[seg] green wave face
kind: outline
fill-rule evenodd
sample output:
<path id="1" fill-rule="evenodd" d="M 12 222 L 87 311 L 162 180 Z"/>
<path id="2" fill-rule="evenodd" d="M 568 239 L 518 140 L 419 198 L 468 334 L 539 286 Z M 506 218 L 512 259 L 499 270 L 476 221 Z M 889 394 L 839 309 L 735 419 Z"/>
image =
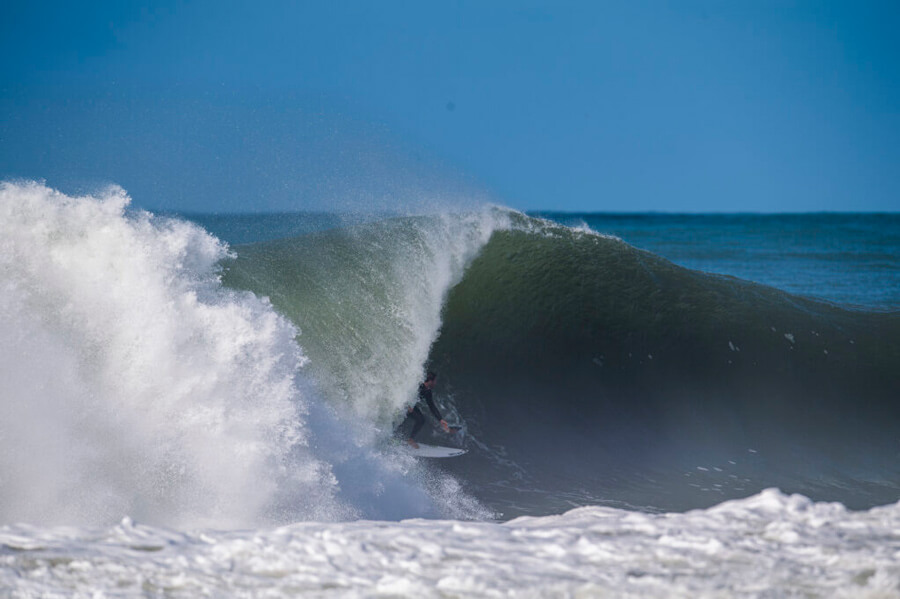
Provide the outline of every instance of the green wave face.
<path id="1" fill-rule="evenodd" d="M 769 374 L 791 370 L 796 374 L 839 371 L 838 376 L 858 377 L 861 369 L 886 370 L 897 357 L 898 314 L 850 311 L 735 278 L 688 270 L 650 253 L 632 247 L 618 239 L 549 226 L 542 229 L 498 231 L 470 267 L 464 279 L 449 293 L 442 336 L 434 353 L 449 361 L 464 360 L 477 371 L 501 369 L 553 378 L 595 366 L 607 367 L 601 379 L 621 381 L 639 374 L 644 377 L 657 372 L 682 373 L 687 377 L 711 377 L 725 382 L 746 371 Z M 870 394 L 879 395 L 878 385 L 869 387 Z"/>
<path id="2" fill-rule="evenodd" d="M 669 480 L 657 493 L 659 507 L 679 509 L 708 504 L 749 490 L 774 485 L 832 499 L 849 476 L 857 490 L 861 479 L 881 479 L 898 468 L 890 457 L 896 453 L 897 391 L 900 387 L 900 328 L 897 314 L 853 312 L 741 280 L 688 270 L 613 238 L 548 226 L 497 231 L 448 296 L 441 335 L 432 349 L 431 361 L 450 383 L 459 411 L 468 415 L 470 433 L 485 443 L 494 466 L 482 481 L 501 480 L 513 485 L 526 471 L 529 488 L 580 488 L 592 501 L 612 497 L 635 503 L 647 496 L 645 484 L 632 493 L 636 479 Z M 742 467 L 706 494 L 687 486 L 698 465 L 714 473 Z M 896 500 L 899 488 L 892 484 L 871 493 L 881 500 Z M 827 493 L 808 486 L 824 478 Z M 859 505 L 859 494 L 840 499 Z M 718 466 L 702 466 L 713 455 Z"/>
<path id="3" fill-rule="evenodd" d="M 310 361 L 308 367 L 322 392 L 336 409 L 348 410 L 348 418 L 361 420 L 364 426 L 385 429 L 405 412 L 404 406 L 412 402 L 431 345 L 441 325 L 441 308 L 448 290 L 460 280 L 466 266 L 497 227 L 504 226 L 508 218 L 504 212 L 490 210 L 480 213 L 395 219 L 236 248 L 236 257 L 225 266 L 224 283 L 269 297 L 274 306 L 302 329 L 299 341 Z"/>

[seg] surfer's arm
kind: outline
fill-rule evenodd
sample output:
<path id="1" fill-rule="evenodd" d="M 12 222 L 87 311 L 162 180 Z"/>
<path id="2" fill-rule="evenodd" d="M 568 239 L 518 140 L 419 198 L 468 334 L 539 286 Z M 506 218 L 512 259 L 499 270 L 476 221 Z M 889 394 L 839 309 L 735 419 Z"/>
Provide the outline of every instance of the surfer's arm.
<path id="1" fill-rule="evenodd" d="M 449 425 L 443 418 L 434 402 L 433 398 L 429 395 L 425 398 L 430 410 L 436 419 L 440 421 L 441 427 L 447 432 L 449 432 Z"/>
<path id="2" fill-rule="evenodd" d="M 449 432 L 449 425 L 442 417 L 434 404 L 432 400 L 429 400 L 429 406 L 433 414 L 440 422 L 441 427 L 443 428 L 445 432 Z"/>
<path id="3" fill-rule="evenodd" d="M 424 385 L 419 388 L 419 398 L 425 400 L 432 415 L 439 421 L 442 428 L 447 432 L 449 432 L 449 425 L 443 418 L 434 401 L 432 393 L 430 389 L 427 389 Z"/>
<path id="4" fill-rule="evenodd" d="M 431 412 L 438 421 L 443 421 L 443 418 L 434 402 L 433 397 L 429 394 L 426 398 L 426 402 Z"/>

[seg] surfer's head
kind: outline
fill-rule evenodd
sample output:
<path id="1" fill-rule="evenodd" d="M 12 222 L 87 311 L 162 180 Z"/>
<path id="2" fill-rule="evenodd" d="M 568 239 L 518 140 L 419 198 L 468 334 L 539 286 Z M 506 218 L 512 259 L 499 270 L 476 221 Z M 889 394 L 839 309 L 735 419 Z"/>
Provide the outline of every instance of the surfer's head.
<path id="1" fill-rule="evenodd" d="M 428 371 L 426 375 L 424 384 L 430 389 L 434 386 L 437 377 L 436 373 L 432 371 Z"/>

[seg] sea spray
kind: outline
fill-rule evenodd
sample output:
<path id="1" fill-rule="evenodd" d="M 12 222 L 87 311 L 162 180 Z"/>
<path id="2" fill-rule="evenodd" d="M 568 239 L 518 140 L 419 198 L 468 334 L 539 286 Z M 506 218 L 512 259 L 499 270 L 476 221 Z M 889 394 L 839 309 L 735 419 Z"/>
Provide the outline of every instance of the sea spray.
<path id="1" fill-rule="evenodd" d="M 104 524 L 126 515 L 165 525 L 253 523 L 265 518 L 277 489 L 293 488 L 292 518 L 336 518 L 347 512 L 334 497 L 336 484 L 328 464 L 316 459 L 305 446 L 309 434 L 302 419 L 309 406 L 295 384 L 299 365 L 306 360 L 294 339 L 298 330 L 253 294 L 225 289 L 218 282 L 218 263 L 227 253 L 224 245 L 194 225 L 127 209 L 130 200 L 122 190 L 114 187 L 96 197 L 69 197 L 36 183 L 3 183 L 0 187 L 0 373 L 3 383 L 0 412 L 0 521 Z"/>
<path id="2" fill-rule="evenodd" d="M 489 233 L 478 227 L 424 229 L 431 241 L 404 238 L 392 255 L 390 236 L 370 241 L 381 246 L 368 257 L 347 256 L 358 280 L 372 272 L 383 286 L 371 304 L 382 308 L 380 331 L 388 331 L 400 345 L 376 359 L 379 337 L 361 326 L 353 336 L 322 339 L 304 333 L 275 310 L 266 297 L 220 285 L 221 263 L 230 255 L 227 246 L 195 225 L 128 209 L 129 197 L 117 187 L 95 197 L 70 197 L 33 182 L 2 186 L 2 276 L 0 362 L 5 390 L 0 417 L 2 522 L 107 524 L 125 515 L 154 524 L 228 526 L 313 519 L 437 517 L 478 518 L 491 514 L 461 490 L 459 483 L 385 443 L 391 416 L 378 420 L 378 416 L 402 410 L 344 409 L 344 405 L 322 400 L 352 389 L 360 407 L 377 397 L 397 400 L 396 381 L 413 390 L 439 325 L 442 299 L 479 245 L 464 233 L 471 230 L 482 243 Z M 305 357 L 297 338 L 314 346 L 349 350 Z M 315 362 L 341 356 L 342 371 Z M 311 321 L 311 332 L 322 330 L 323 322 Z"/>

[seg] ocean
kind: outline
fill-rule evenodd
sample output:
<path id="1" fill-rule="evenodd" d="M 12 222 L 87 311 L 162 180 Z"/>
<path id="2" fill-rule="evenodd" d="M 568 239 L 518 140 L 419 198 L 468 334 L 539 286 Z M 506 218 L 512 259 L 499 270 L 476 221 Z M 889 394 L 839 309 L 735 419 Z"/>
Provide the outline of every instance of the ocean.
<path id="1" fill-rule="evenodd" d="M 706 215 L 521 213 L 498 205 L 415 214 L 300 213 L 253 215 L 154 214 L 135 208 L 121 188 L 75 198 L 35 182 L 0 183 L 0 590 L 10 597 L 900 597 L 900 216 L 893 214 Z M 395 433 L 427 369 L 439 373 L 434 397 L 455 434 L 427 424 L 420 441 L 467 448 L 469 452 L 448 460 L 415 460 Z"/>

